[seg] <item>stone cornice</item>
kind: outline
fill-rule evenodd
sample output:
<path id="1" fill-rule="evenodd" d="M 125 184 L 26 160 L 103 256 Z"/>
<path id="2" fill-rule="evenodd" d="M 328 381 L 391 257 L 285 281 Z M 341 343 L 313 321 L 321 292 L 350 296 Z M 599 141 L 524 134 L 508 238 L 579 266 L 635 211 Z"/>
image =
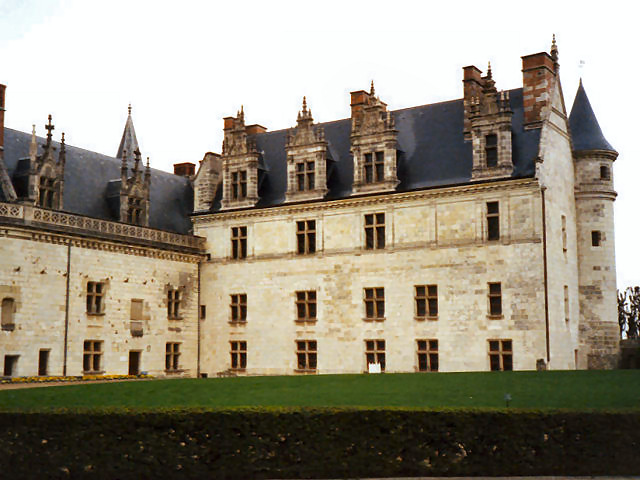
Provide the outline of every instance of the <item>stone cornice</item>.
<path id="1" fill-rule="evenodd" d="M 200 225 L 212 222 L 224 221 L 234 219 L 283 215 L 314 211 L 373 206 L 383 204 L 396 204 L 408 201 L 423 200 L 430 200 L 435 198 L 464 195 L 472 195 L 499 191 L 540 188 L 538 180 L 534 178 L 527 178 L 523 179 L 506 180 L 448 187 L 441 187 L 405 192 L 392 192 L 380 194 L 356 196 L 337 200 L 321 201 L 290 205 L 281 205 L 264 208 L 254 208 L 194 215 L 190 218 L 195 225 Z"/>

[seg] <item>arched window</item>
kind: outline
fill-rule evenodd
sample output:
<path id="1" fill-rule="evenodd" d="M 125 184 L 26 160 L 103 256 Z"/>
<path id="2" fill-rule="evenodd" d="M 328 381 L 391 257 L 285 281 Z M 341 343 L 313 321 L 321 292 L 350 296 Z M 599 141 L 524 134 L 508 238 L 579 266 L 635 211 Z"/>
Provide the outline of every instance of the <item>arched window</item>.
<path id="1" fill-rule="evenodd" d="M 1 306 L 1 322 L 2 330 L 6 330 L 10 331 L 14 330 L 14 320 L 15 302 L 13 298 L 3 298 Z"/>

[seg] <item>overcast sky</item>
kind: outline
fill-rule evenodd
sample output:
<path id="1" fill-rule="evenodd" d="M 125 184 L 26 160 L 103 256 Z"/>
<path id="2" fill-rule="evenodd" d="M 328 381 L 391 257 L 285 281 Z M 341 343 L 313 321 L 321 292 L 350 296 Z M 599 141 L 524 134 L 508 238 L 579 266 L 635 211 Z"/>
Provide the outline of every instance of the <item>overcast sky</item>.
<path id="1" fill-rule="evenodd" d="M 246 123 L 258 123 L 273 131 L 293 126 L 304 94 L 318 123 L 349 117 L 349 91 L 368 88 L 374 78 L 377 93 L 392 110 L 462 97 L 462 66 L 473 64 L 485 71 L 490 60 L 498 90 L 522 86 L 521 56 L 549 50 L 552 34 L 556 34 L 560 55 L 562 85 L 567 109 L 571 108 L 580 76 L 607 140 L 621 153 L 614 167 L 616 191 L 616 251 L 619 288 L 640 283 L 640 257 L 637 246 L 640 199 L 640 148 L 635 118 L 640 107 L 634 83 L 640 78 L 640 64 L 637 60 L 637 14 L 622 2 L 580 1 L 479 2 L 375 1 L 182 1 L 0 0 L 0 82 L 7 85 L 5 126 L 28 132 L 34 122 L 41 136 L 49 113 L 54 117 L 56 140 L 64 130 L 68 144 L 111 155 L 116 153 L 126 119 L 128 103 L 132 103 L 134 124 L 144 158 L 149 155 L 153 167 L 171 171 L 173 163 L 188 161 L 197 163 L 207 151 L 221 152 L 222 118 L 234 114 L 244 104 Z"/>

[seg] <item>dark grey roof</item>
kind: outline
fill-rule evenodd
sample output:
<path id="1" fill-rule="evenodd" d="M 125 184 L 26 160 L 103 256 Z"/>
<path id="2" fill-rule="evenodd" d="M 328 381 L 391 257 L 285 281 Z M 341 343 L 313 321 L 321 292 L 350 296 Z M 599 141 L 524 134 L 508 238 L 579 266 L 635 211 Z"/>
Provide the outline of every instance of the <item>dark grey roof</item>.
<path id="1" fill-rule="evenodd" d="M 72 146 L 66 144 L 65 184 L 64 189 L 64 210 L 72 213 L 110 220 L 117 220 L 107 202 L 107 191 L 110 180 L 119 180 L 121 163 L 118 159 Z M 192 211 L 193 199 L 192 188 L 188 179 L 158 170 L 152 169 L 151 173 L 150 212 L 150 227 L 185 234 L 192 228 L 189 216 Z M 9 175 L 13 176 L 20 159 L 28 157 L 31 134 L 5 128 L 5 142 L 4 159 Z M 38 136 L 38 144 L 42 145 L 45 140 Z M 54 146 L 59 150 L 59 143 L 53 142 Z"/>
<path id="2" fill-rule="evenodd" d="M 591 106 L 581 79 L 574 101 L 569 118 L 569 122 L 572 138 L 574 151 L 591 150 L 606 150 L 615 152 L 615 150 L 609 143 L 604 136 Z"/>
<path id="3" fill-rule="evenodd" d="M 397 110 L 393 112 L 398 133 L 398 191 L 403 191 L 467 183 L 471 182 L 472 154 L 470 141 L 465 141 L 463 134 L 463 99 Z M 266 175 L 260 186 L 258 207 L 274 206 L 284 202 L 287 183 L 285 141 L 288 129 L 255 135 L 256 144 L 262 155 L 261 161 L 266 169 Z M 353 165 L 350 150 L 351 118 L 336 121 L 318 124 L 324 128 L 330 158 L 334 161 L 330 169 L 327 199 L 345 198 L 352 193 Z M 538 155 L 539 129 L 523 130 L 522 88 L 509 91 L 512 110 L 513 178 L 532 177 L 535 172 L 535 159 Z M 212 207 L 214 211 L 221 207 L 217 200 Z"/>

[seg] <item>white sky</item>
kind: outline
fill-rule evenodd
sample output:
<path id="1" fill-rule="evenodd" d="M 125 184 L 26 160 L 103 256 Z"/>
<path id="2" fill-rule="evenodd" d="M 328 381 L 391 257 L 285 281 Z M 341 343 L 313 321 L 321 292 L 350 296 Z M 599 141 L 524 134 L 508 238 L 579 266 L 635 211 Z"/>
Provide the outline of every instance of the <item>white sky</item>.
<path id="1" fill-rule="evenodd" d="M 375 1 L 185 1 L 0 0 L 0 82 L 7 85 L 5 126 L 28 132 L 34 123 L 42 136 L 48 113 L 53 114 L 56 140 L 64 130 L 68 144 L 115 156 L 126 118 L 128 104 L 132 102 L 134 123 L 143 156 L 150 156 L 152 167 L 172 171 L 172 163 L 189 161 L 197 164 L 206 151 L 221 152 L 222 117 L 234 115 L 243 103 L 246 122 L 262 124 L 271 130 L 293 127 L 304 94 L 318 123 L 349 117 L 349 91 L 367 89 L 374 78 L 377 93 L 392 110 L 462 97 L 462 66 L 473 64 L 484 71 L 489 60 L 498 89 L 518 88 L 522 85 L 521 56 L 549 49 L 552 33 L 556 34 L 560 54 L 561 74 L 567 110 L 571 108 L 580 75 L 606 138 L 620 153 L 614 169 L 616 191 L 616 251 L 619 288 L 640 284 L 640 255 L 637 250 L 640 165 L 640 145 L 633 119 L 639 107 L 635 83 L 640 77 L 640 64 L 637 60 L 637 19 L 632 2 L 592 1 L 479 2 Z"/>

